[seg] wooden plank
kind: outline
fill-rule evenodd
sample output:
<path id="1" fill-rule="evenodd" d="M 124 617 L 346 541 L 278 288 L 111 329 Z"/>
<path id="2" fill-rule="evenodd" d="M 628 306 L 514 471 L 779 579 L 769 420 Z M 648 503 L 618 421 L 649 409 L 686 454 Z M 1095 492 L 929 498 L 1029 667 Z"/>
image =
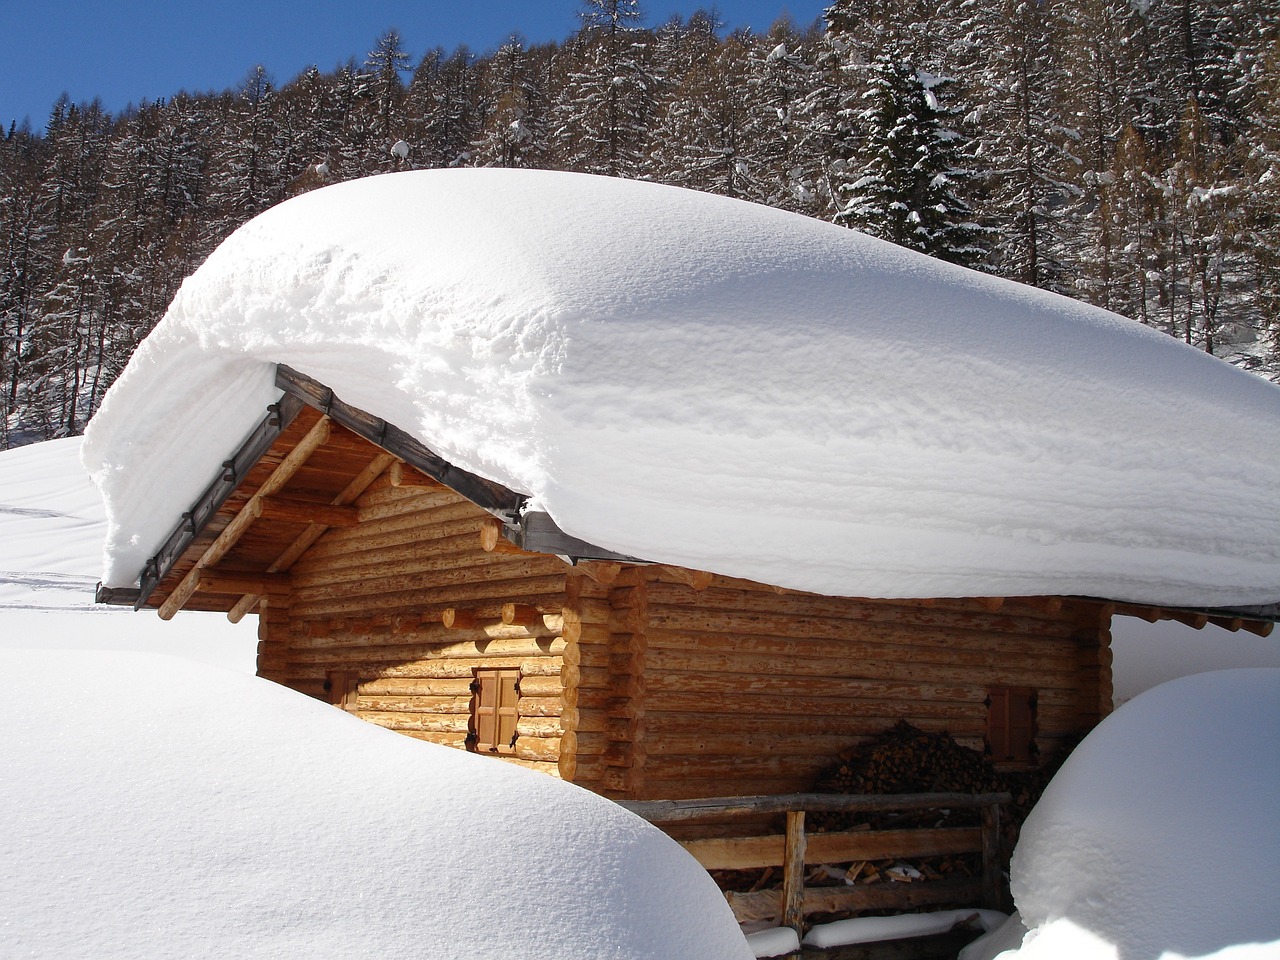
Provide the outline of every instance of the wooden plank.
<path id="1" fill-rule="evenodd" d="M 983 848 L 982 831 L 977 827 L 814 833 L 808 835 L 803 862 L 809 864 L 927 857 L 980 852 Z M 682 845 L 708 870 L 758 869 L 768 866 L 783 866 L 787 861 L 787 834 L 731 838 L 713 838 L 685 841 Z M 788 819 L 797 812 L 788 811 Z"/>
<path id="2" fill-rule="evenodd" d="M 312 454 L 328 440 L 331 430 L 331 422 L 323 417 L 286 457 L 245 506 L 197 561 L 193 568 L 159 608 L 161 619 L 170 620 L 197 589 L 199 570 L 217 564 L 244 534 L 256 518 L 253 506 L 255 499 L 271 496 L 282 489 Z"/>
<path id="3" fill-rule="evenodd" d="M 744 815 L 783 813 L 789 811 L 867 813 L 872 812 L 925 810 L 947 808 L 976 809 L 992 803 L 1007 804 L 1012 800 L 1009 793 L 978 794 L 940 793 L 881 795 L 856 795 L 808 793 L 733 797 L 704 797 L 688 800 L 624 801 L 623 806 L 652 823 L 663 823 Z"/>

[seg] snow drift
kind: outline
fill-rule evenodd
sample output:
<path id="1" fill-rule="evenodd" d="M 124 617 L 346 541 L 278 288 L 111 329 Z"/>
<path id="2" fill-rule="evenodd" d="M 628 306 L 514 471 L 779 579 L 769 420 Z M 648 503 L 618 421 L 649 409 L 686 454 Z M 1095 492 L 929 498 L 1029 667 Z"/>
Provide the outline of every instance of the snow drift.
<path id="1" fill-rule="evenodd" d="M 875 596 L 1081 594 L 1183 606 L 1271 603 L 1280 591 L 1280 389 L 1121 317 L 1060 297 L 945 264 L 829 224 L 745 202 L 648 183 L 539 171 L 481 169 L 407 172 L 337 185 L 285 202 L 240 229 L 184 284 L 163 321 L 139 349 L 88 430 L 84 461 L 105 494 L 110 527 L 106 583 L 124 587 L 275 398 L 272 367 L 281 361 L 332 387 L 341 398 L 408 431 L 456 464 L 530 496 L 570 534 L 625 554 L 829 594 Z"/>
<path id="2" fill-rule="evenodd" d="M 719 890 L 693 859 L 658 830 L 602 798 L 538 773 L 390 733 L 266 681 L 166 657 L 125 653 L 0 651 L 0 673 L 41 679 L 10 690 L 0 711 L 0 921 L 6 957 L 108 960 L 115 958 L 382 957 L 709 960 L 752 956 Z"/>
<path id="3" fill-rule="evenodd" d="M 1020 948 L 1000 955 L 1021 960 L 1170 960 L 1181 957 L 1280 958 L 1280 820 L 1275 813 L 1280 781 L 1280 669 L 1259 668 L 1221 671 L 1173 680 L 1137 696 L 1091 732 L 1058 772 L 1024 825 L 1012 864 L 1011 887 L 1024 925 L 1030 932 Z M 978 944 L 964 955 L 972 960 L 993 954 Z"/>

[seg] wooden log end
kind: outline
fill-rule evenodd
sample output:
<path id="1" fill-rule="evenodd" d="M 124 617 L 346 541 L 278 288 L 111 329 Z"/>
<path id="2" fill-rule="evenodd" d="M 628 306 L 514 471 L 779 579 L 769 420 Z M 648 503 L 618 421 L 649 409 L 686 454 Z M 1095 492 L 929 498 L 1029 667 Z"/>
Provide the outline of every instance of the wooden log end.
<path id="1" fill-rule="evenodd" d="M 502 606 L 501 619 L 504 624 L 528 626 L 541 621 L 542 615 L 538 608 L 532 605 L 515 603 L 506 603 Z"/>
<path id="2" fill-rule="evenodd" d="M 440 616 L 440 621 L 446 628 L 459 629 L 474 627 L 478 620 L 478 613 L 475 609 L 465 608 L 450 608 L 445 609 Z"/>

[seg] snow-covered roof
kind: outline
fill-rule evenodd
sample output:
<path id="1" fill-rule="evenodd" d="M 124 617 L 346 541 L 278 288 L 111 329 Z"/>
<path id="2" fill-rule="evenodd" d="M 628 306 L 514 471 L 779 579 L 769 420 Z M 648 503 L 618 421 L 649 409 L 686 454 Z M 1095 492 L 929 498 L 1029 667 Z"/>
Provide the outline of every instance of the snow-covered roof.
<path id="1" fill-rule="evenodd" d="M 164 319 L 137 352 L 89 428 L 84 455 L 109 509 L 106 584 L 125 586 L 277 396 L 273 367 L 282 362 L 331 387 L 343 400 L 402 428 L 458 466 L 528 495 L 569 534 L 619 553 L 827 594 L 889 597 L 1078 594 L 1171 605 L 1272 604 L 1280 595 L 1280 389 L 1127 319 L 1055 295 L 952 266 L 830 224 L 745 202 L 648 183 L 552 172 L 483 169 L 414 172 L 345 183 L 289 200 L 236 231 L 183 286 Z"/>

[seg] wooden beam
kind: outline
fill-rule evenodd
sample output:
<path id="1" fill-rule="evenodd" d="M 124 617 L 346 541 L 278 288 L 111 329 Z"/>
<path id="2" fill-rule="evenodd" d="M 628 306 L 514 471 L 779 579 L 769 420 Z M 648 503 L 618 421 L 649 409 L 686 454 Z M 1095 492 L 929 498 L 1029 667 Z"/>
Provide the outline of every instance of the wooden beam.
<path id="1" fill-rule="evenodd" d="M 263 594 L 247 594 L 240 599 L 227 613 L 228 620 L 232 623 L 238 623 L 259 604 L 262 599 Z"/>
<path id="2" fill-rule="evenodd" d="M 355 501 L 395 460 L 394 455 L 380 451 L 331 502 L 328 506 L 333 508 L 356 509 L 347 505 Z M 311 522 L 293 542 L 267 569 L 267 574 L 276 574 L 287 570 L 331 527 L 317 518 L 315 522 Z M 237 623 L 257 606 L 262 595 L 249 593 L 243 596 L 227 613 L 229 622 Z"/>
<path id="3" fill-rule="evenodd" d="M 259 498 L 256 503 L 256 514 L 260 519 L 304 523 L 314 523 L 330 527 L 349 527 L 357 525 L 359 521 L 358 510 L 353 506 L 314 502 L 275 496 Z"/>
<path id="4" fill-rule="evenodd" d="M 1264 638 L 1268 637 L 1273 631 L 1276 623 L 1269 621 L 1244 620 L 1242 623 L 1242 629 Z"/>
<path id="5" fill-rule="evenodd" d="M 321 419 L 292 450 L 205 552 L 161 606 L 159 612 L 162 619 L 169 620 L 186 604 L 197 588 L 200 571 L 217 564 L 234 546 L 255 520 L 255 501 L 273 495 L 283 488 L 313 453 L 329 439 L 331 432 L 331 422 L 327 417 Z"/>
<path id="6" fill-rule="evenodd" d="M 1209 622 L 1209 617 L 1205 614 L 1179 610 L 1166 610 L 1169 619 L 1172 619 L 1197 630 L 1203 629 Z"/>
<path id="7" fill-rule="evenodd" d="M 440 488 L 444 485 L 433 478 L 426 475 L 401 461 L 397 460 L 391 466 L 389 470 L 389 480 L 392 486 L 398 488 Z"/>
<path id="8" fill-rule="evenodd" d="M 803 906 L 806 851 L 805 811 L 789 811 L 786 815 L 786 827 L 784 849 L 783 902 L 782 925 L 792 927 L 799 936 L 803 936 L 804 911 Z"/>
<path id="9" fill-rule="evenodd" d="M 268 413 L 188 511 L 184 513 L 181 521 L 172 531 L 155 556 L 150 559 L 139 577 L 139 590 L 133 605 L 136 610 L 141 608 L 191 544 L 213 518 L 239 483 L 295 419 L 304 406 L 299 398 L 285 395 L 278 403 L 269 405 Z"/>
<path id="10" fill-rule="evenodd" d="M 204 569 L 197 571 L 197 591 L 218 594 L 249 594 L 264 595 L 277 592 L 288 592 L 290 579 L 287 575 L 248 572 L 221 572 Z"/>
<path id="11" fill-rule="evenodd" d="M 857 861 L 929 857 L 978 852 L 983 849 L 983 836 L 979 827 L 850 831 L 812 834 L 807 836 L 804 850 L 799 853 L 805 863 L 833 863 Z M 787 865 L 789 834 L 764 836 L 720 837 L 682 842 L 685 849 L 708 870 L 751 869 Z M 788 811 L 788 819 L 798 811 Z"/>

